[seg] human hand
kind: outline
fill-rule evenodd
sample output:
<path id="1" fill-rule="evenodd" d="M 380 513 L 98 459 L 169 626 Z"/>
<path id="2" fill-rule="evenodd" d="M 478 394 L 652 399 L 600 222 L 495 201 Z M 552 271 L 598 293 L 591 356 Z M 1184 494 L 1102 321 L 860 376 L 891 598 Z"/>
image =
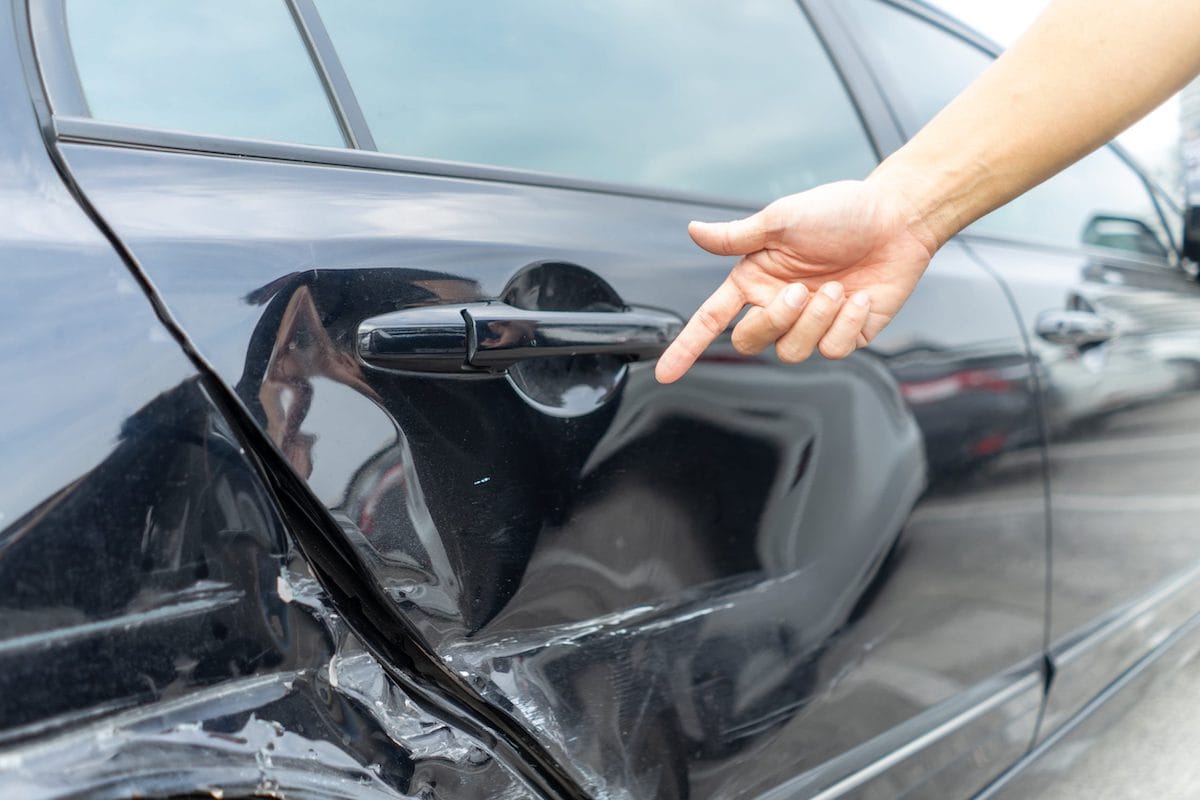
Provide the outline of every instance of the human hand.
<path id="1" fill-rule="evenodd" d="M 826 358 L 842 358 L 868 343 L 889 323 L 912 292 L 938 246 L 937 239 L 901 193 L 869 180 L 832 183 L 779 199 L 749 218 L 725 223 L 690 223 L 688 232 L 699 246 L 718 255 L 743 255 L 718 289 L 706 300 L 657 363 L 656 378 L 664 384 L 679 380 L 746 305 L 754 306 L 732 332 L 732 344 L 740 352 L 754 355 L 773 343 L 780 360 L 791 363 L 803 361 L 817 348 Z"/>

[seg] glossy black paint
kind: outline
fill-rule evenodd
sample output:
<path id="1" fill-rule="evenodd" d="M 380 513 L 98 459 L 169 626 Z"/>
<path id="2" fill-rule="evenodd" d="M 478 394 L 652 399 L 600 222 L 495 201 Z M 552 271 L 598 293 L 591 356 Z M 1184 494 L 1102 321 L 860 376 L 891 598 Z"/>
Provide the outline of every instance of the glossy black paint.
<path id="1" fill-rule="evenodd" d="M 1092 208 L 1073 248 L 1054 247 L 965 233 L 959 238 L 981 262 L 1003 279 L 1026 332 L 1039 389 L 1041 425 L 1047 440 L 1047 502 L 1052 566 L 1046 656 L 1052 678 L 1037 737 L 1041 743 L 1053 738 L 1097 699 L 1111 696 L 1110 686 L 1143 659 L 1155 661 L 1157 649 L 1195 616 L 1200 603 L 1200 542 L 1197 538 L 1194 466 L 1196 460 L 1197 364 L 1200 359 L 1200 293 L 1194 267 L 1174 252 L 1182 232 L 1165 194 L 1143 175 L 1125 207 L 1150 207 L 1151 196 L 1166 230 L 1149 243 L 1153 220 L 1131 220 L 1104 207 Z M 993 55 L 999 49 L 915 0 L 892 1 Z M 879 73 L 876 79 L 900 95 L 891 75 Z M 1008 502 L 985 509 L 988 514 L 1008 512 Z M 908 120 L 911 131 L 920 121 Z"/>
<path id="2" fill-rule="evenodd" d="M 555 417 L 527 400 L 513 376 L 437 376 L 369 367 L 355 357 L 359 324 L 393 309 L 497 300 L 527 263 L 580 263 L 612 285 L 624 302 L 685 310 L 727 266 L 697 253 L 683 236 L 686 219 L 720 210 L 588 193 L 70 144 L 62 147 L 74 175 L 151 276 L 166 305 L 308 486 L 337 516 L 377 585 L 454 670 L 551 747 L 592 791 L 638 796 L 731 795 L 770 788 L 855 751 L 817 779 L 835 782 L 878 757 L 885 744 L 855 749 L 907 719 L 955 716 L 960 688 L 1025 686 L 988 719 L 984 760 L 1000 765 L 1021 751 L 1033 735 L 1040 649 L 1044 576 L 1040 455 L 1020 429 L 972 454 L 980 462 L 1013 450 L 1017 463 L 1003 490 L 1028 500 L 1028 512 L 980 525 L 968 508 L 988 486 L 965 486 L 949 473 L 962 463 L 927 464 L 917 403 L 905 404 L 903 386 L 918 375 L 966 373 L 991 357 L 1008 369 L 999 383 L 962 383 L 963 408 L 1011 395 L 1027 411 L 1033 398 L 1019 328 L 998 284 L 960 251 L 945 252 L 912 316 L 876 354 L 795 368 L 738 357 L 724 344 L 678 387 L 657 387 L 644 364 L 632 364 L 615 397 L 587 416 Z M 949 788 L 982 785 L 978 773 L 953 774 L 955 746 L 897 782 L 939 779 Z M 926 325 L 928 307 L 949 297 L 972 325 Z M 921 586 L 957 569 L 964 582 L 927 597 Z M 930 481 L 929 516 L 906 516 Z M 591 374 L 569 359 L 547 378 Z M 932 414 L 965 432 L 970 419 Z M 946 591 L 954 593 L 953 614 L 941 610 Z M 853 505 L 844 503 L 847 486 L 860 487 Z"/>
<path id="3" fill-rule="evenodd" d="M 1048 635 L 1057 675 L 1049 697 L 1042 734 L 1051 732 L 1195 613 L 1200 592 L 1196 577 L 1200 540 L 1192 465 L 1200 456 L 1195 421 L 1200 413 L 1200 285 L 1182 270 L 1167 263 L 1099 251 L 1088 254 L 1062 253 L 975 237 L 968 246 L 1004 274 L 1029 333 L 1039 368 L 1049 440 L 1050 516 L 1053 532 L 1052 613 Z M 1092 341 L 1052 341 L 1035 333 L 1040 319 L 1063 312 L 1084 316 L 1106 334 Z"/>
<path id="4" fill-rule="evenodd" d="M 7 527 L 0 576 L 4 582 L 3 699 L 0 704 L 6 748 L 0 790 L 13 797 L 77 795 L 171 795 L 213 789 L 232 795 L 280 791 L 326 796 L 423 797 L 438 786 L 459 796 L 535 796 L 534 788 L 496 759 L 487 740 L 480 741 L 433 715 L 393 680 L 340 619 L 290 541 L 269 490 L 199 379 L 193 378 L 155 396 L 124 421 L 111 453 L 94 468 Z"/>
<path id="5" fill-rule="evenodd" d="M 677 315 L 646 310 L 556 311 L 517 308 L 503 302 L 496 302 L 404 310 L 365 321 L 358 329 L 358 357 L 377 366 L 408 371 L 503 371 L 527 360 L 582 355 L 616 355 L 631 360 L 659 356 L 683 326 Z"/>
<path id="6" fill-rule="evenodd" d="M 61 180 L 42 140 L 7 13 L 0 18 L 0 228 L 6 321 L 0 350 L 6 389 L 0 396 L 0 793 L 7 797 L 179 795 L 212 790 L 231 796 L 283 791 L 319 797 L 427 797 L 436 785 L 456 796 L 540 796 L 536 779 L 532 783 L 494 754 L 506 746 L 468 722 L 466 730 L 410 681 L 398 683 L 352 633 L 313 577 L 280 515 L 280 499 L 263 479 L 263 468 L 216 401 L 224 391 L 200 375 L 159 319 L 137 281 Z"/>
<path id="7" fill-rule="evenodd" d="M 926 783 L 966 792 L 1013 757 L 1033 735 L 1042 613 L 1043 534 L 1037 518 L 1003 524 L 1016 535 L 966 523 L 972 493 L 929 472 L 918 427 L 888 366 L 920 369 L 931 350 L 952 375 L 956 356 L 1000 341 L 1021 359 L 1018 330 L 996 282 L 959 252 L 946 251 L 923 298 L 951 297 L 973 325 L 935 329 L 912 324 L 878 355 L 790 370 L 718 349 L 686 384 L 661 390 L 636 363 L 597 412 L 556 417 L 530 395 L 564 381 L 593 388 L 598 366 L 567 359 L 540 375 L 439 378 L 368 368 L 354 356 L 361 321 L 398 308 L 505 298 L 530 263 L 581 263 L 588 273 L 554 270 L 551 283 L 576 289 L 596 273 L 627 302 L 687 311 L 728 266 L 698 254 L 682 235 L 689 216 L 725 216 L 732 211 L 621 196 L 287 164 L 63 145 L 72 174 L 154 281 L 158 296 L 310 489 L 339 519 L 373 586 L 392 598 L 397 621 L 415 625 L 462 679 L 535 734 L 594 792 L 632 795 L 745 794 L 799 780 L 812 787 L 832 786 L 893 752 L 912 737 L 970 713 L 974 722 L 953 725 L 961 739 L 937 741 L 903 768 L 860 778 L 894 788 Z M 1040 498 L 1039 473 L 1024 471 L 1006 491 Z M 951 570 L 961 570 L 963 581 L 930 597 L 922 589 Z M 904 517 L 931 478 L 930 515 Z M 970 562 L 981 541 L 998 550 L 994 559 Z M 862 489 L 851 507 L 842 502 L 847 485 Z M 991 711 L 981 717 L 971 708 L 987 698 Z M 1017 610 L 994 616 L 998 600 Z"/>
<path id="8" fill-rule="evenodd" d="M 364 322 L 499 302 L 549 312 L 617 313 L 630 304 L 686 314 L 729 267 L 693 249 L 684 232 L 688 218 L 726 218 L 740 209 L 559 179 L 365 153 L 231 141 L 58 119 L 56 154 L 73 185 L 134 261 L 132 273 L 54 175 L 23 84 L 1 69 L 7 169 L 20 178 L 0 201 L 18 223 L 0 236 L 24 303 L 20 339 L 3 348 L 5 374 L 18 377 L 1 418 L 16 426 L 1 466 L 0 657 L 6 664 L 0 787 L 33 795 L 283 791 L 333 796 L 508 796 L 581 790 L 600 796 L 970 795 L 1030 747 L 1045 696 L 1043 657 L 1057 663 L 1043 733 L 1105 685 L 1122 663 L 1116 643 L 1141 647 L 1188 616 L 1190 584 L 1170 585 L 1173 606 L 1132 603 L 1099 623 L 1154 619 L 1153 627 L 1073 658 L 1072 602 L 1047 619 L 1047 509 L 1058 457 L 1042 434 L 1083 437 L 1100 409 L 1172 425 L 1187 409 L 1186 362 L 1151 359 L 1173 382 L 1145 381 L 1137 398 L 1070 384 L 1083 356 L 1036 339 L 1033 313 L 1066 303 L 1108 314 L 1113 296 L 1091 285 L 1116 268 L 1167 280 L 1134 264 L 1089 261 L 1033 303 L 1021 276 L 983 241 L 947 245 L 901 316 L 869 350 L 843 362 L 789 366 L 736 354 L 724 339 L 680 385 L 658 387 L 648 365 L 610 354 L 533 358 L 505 372 L 429 373 L 363 357 Z M 876 142 L 897 142 L 874 84 L 840 53 Z M 1158 305 L 1131 342 L 1144 352 L 1191 346 Z M 1092 589 L 1130 599 L 1171 573 L 1157 567 Z M 1087 564 L 1054 576 L 1055 599 L 1087 584 Z M 1183 533 L 1168 560 L 1190 557 Z"/>

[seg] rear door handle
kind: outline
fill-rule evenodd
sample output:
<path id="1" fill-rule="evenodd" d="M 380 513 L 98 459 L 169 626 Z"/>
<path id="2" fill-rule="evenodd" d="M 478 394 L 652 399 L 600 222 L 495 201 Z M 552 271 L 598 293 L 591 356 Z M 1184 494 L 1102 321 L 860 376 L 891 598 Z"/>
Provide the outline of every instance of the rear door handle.
<path id="1" fill-rule="evenodd" d="M 1114 323 L 1088 311 L 1070 310 L 1053 310 L 1041 313 L 1037 319 L 1035 329 L 1038 336 L 1047 341 L 1057 344 L 1080 346 L 1100 343 L 1110 339 L 1117 333 Z"/>
<path id="2" fill-rule="evenodd" d="M 566 355 L 603 354 L 625 356 L 632 360 L 655 358 L 661 354 L 682 328 L 683 321 L 675 314 L 654 309 L 634 308 L 621 311 L 550 311 L 521 309 L 502 303 L 481 303 L 462 306 L 430 306 L 401 310 L 364 321 L 358 329 L 358 352 L 363 361 L 388 368 L 427 371 L 501 370 L 527 359 Z"/>

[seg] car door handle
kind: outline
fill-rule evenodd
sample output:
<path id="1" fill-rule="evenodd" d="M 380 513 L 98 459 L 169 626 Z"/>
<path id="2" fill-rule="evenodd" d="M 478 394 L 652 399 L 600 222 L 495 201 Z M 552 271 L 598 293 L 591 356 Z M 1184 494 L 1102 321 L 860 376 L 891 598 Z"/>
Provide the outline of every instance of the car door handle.
<path id="1" fill-rule="evenodd" d="M 654 309 L 634 308 L 618 311 L 550 311 L 521 309 L 502 303 L 480 303 L 464 305 L 430 306 L 400 310 L 364 321 L 358 329 L 358 355 L 368 363 L 389 368 L 428 371 L 501 370 L 527 359 L 566 355 L 605 354 L 624 356 L 632 360 L 654 358 L 661 354 L 682 328 L 682 319 L 673 313 Z"/>
<path id="2" fill-rule="evenodd" d="M 1088 311 L 1070 310 L 1053 310 L 1041 313 L 1037 319 L 1035 329 L 1038 336 L 1047 341 L 1057 344 L 1080 346 L 1099 343 L 1110 339 L 1117 333 L 1114 323 Z"/>

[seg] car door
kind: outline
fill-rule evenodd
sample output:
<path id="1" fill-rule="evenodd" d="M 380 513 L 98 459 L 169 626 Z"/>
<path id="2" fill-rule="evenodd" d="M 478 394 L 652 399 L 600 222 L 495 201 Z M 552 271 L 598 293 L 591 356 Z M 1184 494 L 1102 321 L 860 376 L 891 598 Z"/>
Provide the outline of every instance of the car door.
<path id="1" fill-rule="evenodd" d="M 1003 277 L 1022 319 L 1038 365 L 1042 409 L 1049 436 L 1049 472 L 1053 570 L 1049 656 L 1055 672 L 1041 733 L 1051 732 L 1193 614 L 1197 603 L 1200 536 L 1195 526 L 1197 481 L 1188 467 L 1200 456 L 1194 421 L 1200 410 L 1196 369 L 1200 361 L 1200 287 L 1180 263 L 1172 235 L 1183 228 L 1178 216 L 1118 149 L 1106 147 L 970 227 L 961 237 L 974 254 Z M 989 53 L 897 7 L 868 0 L 857 0 L 843 6 L 880 78 L 890 88 L 895 113 L 911 135 L 991 60 Z M 959 64 L 957 72 L 947 73 L 946 63 Z M 903 52 L 894 42 L 910 43 Z"/>
<path id="2" fill-rule="evenodd" d="M 803 9 L 786 0 L 576 6 L 536 0 L 486 7 L 439 3 L 235 2 L 177 5 L 138 0 L 106 4 L 33 2 L 32 24 L 63 169 L 129 256 L 171 324 L 177 325 L 271 444 L 260 456 L 301 480 L 355 564 L 344 594 L 378 600 L 433 682 L 479 711 L 481 727 L 554 758 L 581 791 L 599 796 L 664 797 L 903 792 L 917 786 L 959 795 L 977 790 L 1028 747 L 1042 694 L 1045 551 L 1042 455 L 1028 352 L 1001 285 L 955 243 L 944 249 L 908 308 L 871 350 L 842 361 L 791 366 L 734 352 L 724 337 L 685 380 L 666 388 L 653 382 L 651 356 L 732 265 L 700 251 L 685 237 L 687 220 L 736 217 L 777 195 L 871 170 L 879 147 L 862 123 L 883 106 L 861 74 L 838 74 Z M 896 137 L 889 119 L 877 119 L 873 137 Z M 852 104 L 843 77 L 862 92 Z"/>
<path id="3" fill-rule="evenodd" d="M 1064 250 L 1049 252 L 1027 236 L 1013 236 L 1007 219 L 985 221 L 971 247 L 1005 274 L 1023 315 L 1040 364 L 1044 411 L 1049 433 L 1053 582 L 1050 653 L 1056 672 L 1044 720 L 1051 731 L 1195 614 L 1200 597 L 1200 535 L 1195 528 L 1197 480 L 1188 467 L 1200 456 L 1195 420 L 1200 408 L 1200 285 L 1167 257 L 1165 238 L 1161 255 L 1083 245 L 1079 238 L 1101 214 L 1128 228 L 1134 219 L 1149 230 L 1159 214 L 1141 177 L 1113 150 L 1102 150 L 1014 203 L 1008 214 L 1054 220 L 1058 228 L 1044 228 L 1044 240 L 1061 240 Z M 1012 236 L 1004 242 L 981 236 L 994 232 Z"/>

